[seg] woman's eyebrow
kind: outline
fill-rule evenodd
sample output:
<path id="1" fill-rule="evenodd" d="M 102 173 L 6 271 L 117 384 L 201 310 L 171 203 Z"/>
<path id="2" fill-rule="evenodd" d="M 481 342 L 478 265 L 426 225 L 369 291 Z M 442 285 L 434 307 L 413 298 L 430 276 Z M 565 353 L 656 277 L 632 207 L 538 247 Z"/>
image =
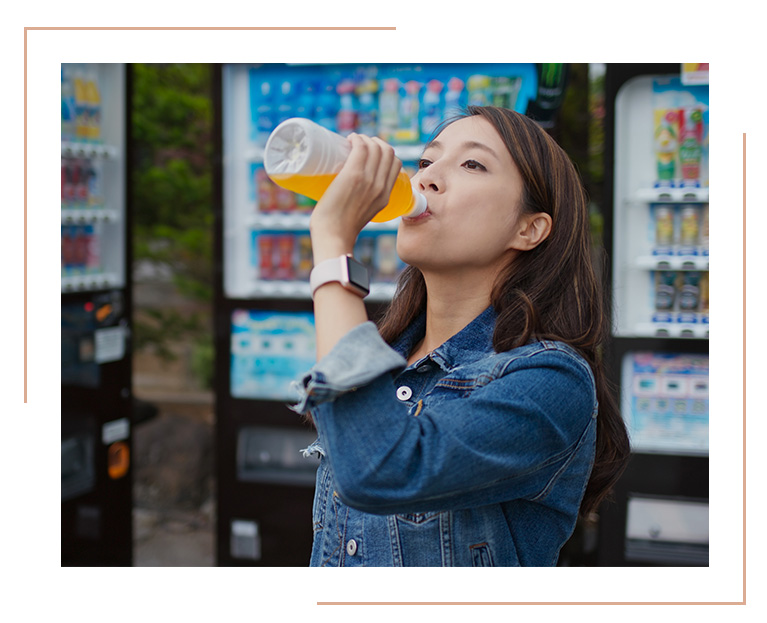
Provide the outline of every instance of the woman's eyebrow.
<path id="1" fill-rule="evenodd" d="M 466 141 L 459 146 L 463 149 L 470 149 L 474 148 L 482 150 L 488 153 L 498 160 L 500 160 L 499 156 L 492 148 L 485 144 L 477 141 Z M 424 150 L 431 148 L 438 149 L 442 149 L 444 145 L 437 140 L 434 140 L 427 144 Z"/>

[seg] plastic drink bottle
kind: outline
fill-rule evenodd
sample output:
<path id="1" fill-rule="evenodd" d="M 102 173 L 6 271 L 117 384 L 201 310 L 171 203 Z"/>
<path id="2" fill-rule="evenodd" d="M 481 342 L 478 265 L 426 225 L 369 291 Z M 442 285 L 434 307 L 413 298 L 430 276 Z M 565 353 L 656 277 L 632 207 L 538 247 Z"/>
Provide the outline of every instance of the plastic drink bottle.
<path id="1" fill-rule="evenodd" d="M 315 200 L 319 200 L 338 173 L 349 155 L 351 146 L 347 139 L 307 119 L 293 118 L 284 121 L 275 128 L 266 144 L 264 162 L 266 172 L 277 185 Z M 426 199 L 421 193 L 414 191 L 407 173 L 401 170 L 391 193 L 389 203 L 371 220 L 375 222 L 386 222 L 401 216 L 416 216 L 426 210 Z"/>

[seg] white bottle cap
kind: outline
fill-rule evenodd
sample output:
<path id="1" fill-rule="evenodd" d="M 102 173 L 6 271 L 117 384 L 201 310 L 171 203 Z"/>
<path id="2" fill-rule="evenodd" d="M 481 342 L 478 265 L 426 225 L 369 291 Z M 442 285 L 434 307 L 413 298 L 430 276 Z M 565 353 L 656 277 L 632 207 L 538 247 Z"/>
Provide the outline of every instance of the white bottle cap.
<path id="1" fill-rule="evenodd" d="M 413 189 L 414 203 L 413 207 L 405 216 L 409 218 L 415 217 L 425 212 L 428 206 L 426 197 L 420 192 L 416 189 L 416 185 L 412 183 Z"/>

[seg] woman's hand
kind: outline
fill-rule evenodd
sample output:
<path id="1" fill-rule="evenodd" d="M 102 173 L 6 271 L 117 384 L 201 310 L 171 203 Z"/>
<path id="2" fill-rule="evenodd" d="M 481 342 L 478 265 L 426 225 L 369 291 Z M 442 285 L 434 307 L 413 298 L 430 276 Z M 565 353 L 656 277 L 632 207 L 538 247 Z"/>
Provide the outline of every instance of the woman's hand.
<path id="1" fill-rule="evenodd" d="M 386 206 L 395 181 L 402 167 L 402 163 L 394 154 L 393 148 L 379 138 L 352 134 L 348 138 L 351 144 L 351 152 L 343 167 L 315 207 L 310 220 L 312 243 L 315 265 L 322 260 L 352 252 L 357 237 L 364 226 L 382 209 Z"/>

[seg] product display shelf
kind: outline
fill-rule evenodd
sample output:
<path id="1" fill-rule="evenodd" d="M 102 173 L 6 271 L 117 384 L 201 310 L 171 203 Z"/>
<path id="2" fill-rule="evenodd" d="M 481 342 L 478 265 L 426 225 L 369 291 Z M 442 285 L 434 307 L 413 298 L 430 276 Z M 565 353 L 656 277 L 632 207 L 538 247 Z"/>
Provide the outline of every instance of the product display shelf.
<path id="1" fill-rule="evenodd" d="M 67 158 L 101 158 L 103 159 L 116 158 L 120 152 L 116 147 L 108 144 L 80 142 L 73 142 L 61 141 L 61 156 Z"/>
<path id="2" fill-rule="evenodd" d="M 61 293 L 87 292 L 124 286 L 124 279 L 120 274 L 121 261 L 114 257 L 116 250 L 122 247 L 122 243 L 116 238 L 124 225 L 123 211 L 115 207 L 119 202 L 118 196 L 112 187 L 102 179 L 101 183 L 106 186 L 104 196 L 98 205 L 85 207 L 61 204 L 61 227 L 87 226 L 98 240 L 96 243 L 100 250 L 102 266 L 89 270 L 81 269 L 73 274 L 62 275 L 61 284 Z M 115 165 L 119 164 L 121 151 L 117 146 L 108 142 L 61 141 L 61 155 L 64 160 L 96 160 L 105 164 L 102 174 L 108 175 L 110 180 L 114 183 Z M 86 204 L 89 200 L 85 198 L 81 201 Z"/>
<path id="3" fill-rule="evenodd" d="M 61 213 L 61 222 L 65 225 L 73 224 L 102 223 L 115 223 L 120 221 L 121 216 L 120 211 L 106 208 L 62 208 Z"/>
<path id="4" fill-rule="evenodd" d="M 264 213 L 256 212 L 245 221 L 246 225 L 258 230 L 308 231 L 309 229 L 311 215 L 306 213 L 290 214 L 292 213 Z M 380 232 L 389 231 L 396 232 L 400 218 L 391 221 L 383 223 L 370 223 L 366 225 L 363 231 Z"/>
<path id="5" fill-rule="evenodd" d="M 293 281 L 263 280 L 254 282 L 249 290 L 243 293 L 243 298 L 266 299 L 274 299 L 311 300 L 311 293 L 308 281 Z M 365 300 L 369 302 L 385 302 L 391 300 L 397 287 L 394 283 L 372 282 L 370 288 L 370 293 Z"/>
<path id="6" fill-rule="evenodd" d="M 697 339 L 709 339 L 709 327 L 708 323 L 702 324 L 661 323 L 651 323 L 638 323 L 635 327 L 635 335 L 625 337 L 666 338 Z"/>
<path id="7" fill-rule="evenodd" d="M 640 188 L 634 194 L 633 198 L 635 204 L 640 205 L 650 203 L 709 203 L 709 188 L 688 188 L 680 187 L 678 188 Z"/>
<path id="8" fill-rule="evenodd" d="M 61 281 L 61 291 L 67 293 L 74 292 L 93 291 L 117 287 L 121 287 L 123 283 L 121 278 L 115 273 L 104 272 L 84 275 L 62 276 Z"/>
<path id="9" fill-rule="evenodd" d="M 709 271 L 709 257 L 706 255 L 701 256 L 683 255 L 679 256 L 671 255 L 644 255 L 636 257 L 634 266 L 638 269 L 643 270 L 661 270 L 684 271 Z"/>

